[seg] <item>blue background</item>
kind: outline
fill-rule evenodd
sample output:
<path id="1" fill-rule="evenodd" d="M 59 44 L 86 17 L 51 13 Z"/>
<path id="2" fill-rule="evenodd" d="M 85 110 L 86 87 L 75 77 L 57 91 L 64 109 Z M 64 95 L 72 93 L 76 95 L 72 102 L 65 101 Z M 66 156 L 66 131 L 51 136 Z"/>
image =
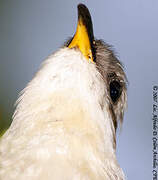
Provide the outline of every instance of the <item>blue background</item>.
<path id="1" fill-rule="evenodd" d="M 8 126 L 11 121 L 11 117 L 13 110 L 13 105 L 19 93 L 32 78 L 42 61 L 49 55 L 60 47 L 66 39 L 74 34 L 76 28 L 77 18 L 77 4 L 80 2 L 85 3 L 91 12 L 93 23 L 95 36 L 104 40 L 108 43 L 113 45 L 120 59 L 124 64 L 129 83 L 128 88 L 128 108 L 125 114 L 123 128 L 121 132 L 118 131 L 117 154 L 118 160 L 126 175 L 128 180 L 148 180 L 152 179 L 152 89 L 153 85 L 158 85 L 157 75 L 158 75 L 158 20 L 158 0 L 102 0 L 94 1 L 96 0 L 79 1 L 75 0 L 71 1 L 55 0 L 0 0 L 0 128 L 1 130 Z"/>

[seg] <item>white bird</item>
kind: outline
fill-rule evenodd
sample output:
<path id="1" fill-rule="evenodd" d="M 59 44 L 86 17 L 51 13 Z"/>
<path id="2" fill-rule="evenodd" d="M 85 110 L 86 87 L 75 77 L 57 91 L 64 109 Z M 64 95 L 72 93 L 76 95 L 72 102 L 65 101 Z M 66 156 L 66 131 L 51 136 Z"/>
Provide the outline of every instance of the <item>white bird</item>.
<path id="1" fill-rule="evenodd" d="M 33 79 L 22 92 L 18 100 L 12 123 L 10 127 L 0 140 L 0 180 L 125 180 L 124 174 L 117 161 L 116 156 L 116 130 L 118 121 L 122 121 L 127 99 L 126 90 L 126 77 L 121 64 L 115 56 L 110 47 L 100 40 L 96 40 L 93 35 L 93 31 L 90 13 L 84 4 L 78 4 L 78 23 L 75 35 L 60 49 L 51 55 L 46 59 Z"/>

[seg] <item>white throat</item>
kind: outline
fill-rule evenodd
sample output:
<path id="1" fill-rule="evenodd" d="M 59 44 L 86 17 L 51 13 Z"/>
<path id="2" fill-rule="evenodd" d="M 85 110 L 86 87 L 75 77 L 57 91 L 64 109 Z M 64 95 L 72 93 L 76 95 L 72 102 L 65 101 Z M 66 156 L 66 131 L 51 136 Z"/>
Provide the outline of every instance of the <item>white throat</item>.
<path id="1" fill-rule="evenodd" d="M 41 68 L 34 78 L 24 90 L 18 101 L 18 104 L 14 116 L 13 123 L 3 139 L 3 148 L 0 149 L 4 153 L 3 157 L 0 157 L 0 162 L 3 162 L 2 159 L 8 159 L 12 157 L 15 152 L 25 157 L 26 162 L 21 162 L 19 158 L 14 160 L 19 162 L 19 167 L 14 169 L 14 165 L 10 163 L 12 174 L 15 170 L 20 172 L 15 175 L 16 180 L 22 179 L 21 170 L 29 176 L 31 180 L 35 180 L 37 176 L 38 180 L 43 178 L 47 180 L 52 179 L 100 179 L 119 180 L 123 179 L 123 174 L 117 163 L 115 154 L 114 141 L 115 132 L 110 112 L 108 109 L 108 101 L 106 97 L 107 90 L 100 74 L 94 64 L 87 61 L 80 52 L 74 49 L 63 48 L 48 58 L 43 64 Z M 8 146 L 12 146 L 12 151 L 9 155 L 5 154 L 5 150 Z M 10 138 L 14 135 L 14 140 L 5 145 L 5 140 Z M 31 166 L 31 171 L 28 170 Z M 0 172 L 0 178 L 2 173 Z"/>

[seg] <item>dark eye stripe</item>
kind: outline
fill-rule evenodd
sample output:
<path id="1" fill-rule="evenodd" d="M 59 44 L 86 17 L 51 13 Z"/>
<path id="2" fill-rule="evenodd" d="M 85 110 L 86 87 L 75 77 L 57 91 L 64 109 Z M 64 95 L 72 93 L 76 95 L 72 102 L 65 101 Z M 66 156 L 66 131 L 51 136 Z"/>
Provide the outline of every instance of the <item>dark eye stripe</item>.
<path id="1" fill-rule="evenodd" d="M 121 86 L 119 82 L 114 80 L 114 82 L 113 80 L 110 84 L 110 96 L 113 102 L 115 103 L 119 98 L 121 94 Z"/>

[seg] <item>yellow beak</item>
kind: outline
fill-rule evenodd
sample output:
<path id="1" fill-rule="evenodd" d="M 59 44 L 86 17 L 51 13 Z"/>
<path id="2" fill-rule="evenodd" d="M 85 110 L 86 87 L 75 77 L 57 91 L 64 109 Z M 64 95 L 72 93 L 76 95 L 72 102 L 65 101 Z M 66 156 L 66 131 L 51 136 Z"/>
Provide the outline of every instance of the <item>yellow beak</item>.
<path id="1" fill-rule="evenodd" d="M 81 4 L 79 4 L 78 7 L 78 20 L 77 29 L 75 34 L 73 38 L 68 46 L 69 48 L 73 48 L 77 47 L 88 61 L 94 62 L 94 54 L 93 43 L 94 39 L 93 32 L 93 27 L 90 14 L 88 9 L 85 5 Z"/>

